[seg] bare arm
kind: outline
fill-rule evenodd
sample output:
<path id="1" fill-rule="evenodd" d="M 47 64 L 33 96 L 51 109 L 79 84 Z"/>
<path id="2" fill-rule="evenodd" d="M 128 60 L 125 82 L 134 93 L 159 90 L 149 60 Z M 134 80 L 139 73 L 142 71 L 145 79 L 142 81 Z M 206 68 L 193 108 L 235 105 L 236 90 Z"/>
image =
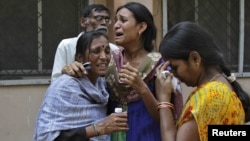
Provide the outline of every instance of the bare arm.
<path id="1" fill-rule="evenodd" d="M 152 117 L 157 121 L 159 121 L 159 114 L 157 110 L 156 109 L 158 102 L 154 96 L 151 92 L 146 83 L 144 82 L 139 74 L 138 70 L 131 66 L 132 65 L 127 64 L 125 65 L 123 65 L 122 69 L 121 69 L 119 74 L 120 80 L 124 82 L 125 84 L 129 85 L 135 90 L 136 90 L 143 100 L 146 107 Z"/>
<path id="2" fill-rule="evenodd" d="M 87 138 L 89 138 L 95 136 L 101 135 L 108 134 L 119 131 L 126 131 L 128 130 L 127 117 L 127 112 L 124 112 L 120 113 L 113 113 L 111 114 L 106 118 L 102 121 L 96 124 L 94 129 L 93 125 L 86 127 L 86 134 Z"/>
<path id="3" fill-rule="evenodd" d="M 177 129 L 175 124 L 174 119 L 172 112 L 170 108 L 159 109 L 160 117 L 160 121 L 161 131 L 162 141 L 199 141 L 199 138 L 198 127 L 195 120 L 193 119 L 188 121 L 183 124 Z"/>
<path id="4" fill-rule="evenodd" d="M 60 135 L 54 140 L 57 141 L 87 141 L 89 138 L 101 135 L 108 134 L 118 131 L 126 131 L 128 130 L 127 119 L 127 114 L 128 113 L 124 112 L 120 114 L 112 114 L 109 116 L 104 120 L 96 124 L 92 124 L 88 126 L 84 127 L 82 127 L 66 130 L 60 131 Z"/>
<path id="5" fill-rule="evenodd" d="M 196 123 L 195 119 L 192 118 L 192 119 L 188 121 L 183 124 L 177 129 L 171 107 L 165 107 L 159 109 L 160 117 L 160 121 L 161 131 L 162 141 L 197 141 L 199 140 L 198 127 Z M 172 85 L 171 80 L 173 76 L 171 73 L 167 78 L 163 76 L 161 72 L 165 70 L 166 66 L 168 66 L 168 62 L 163 65 L 159 67 L 157 71 L 156 86 L 156 94 L 159 101 L 160 102 L 171 102 Z"/>

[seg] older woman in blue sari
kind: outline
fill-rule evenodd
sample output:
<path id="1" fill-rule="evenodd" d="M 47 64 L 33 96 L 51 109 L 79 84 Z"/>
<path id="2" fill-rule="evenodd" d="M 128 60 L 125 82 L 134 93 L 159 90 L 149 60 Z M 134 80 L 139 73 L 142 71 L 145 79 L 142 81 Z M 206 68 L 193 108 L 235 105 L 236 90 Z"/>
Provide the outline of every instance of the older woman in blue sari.
<path id="1" fill-rule="evenodd" d="M 108 141 L 110 138 L 109 134 L 118 131 L 125 131 L 128 129 L 127 124 L 127 113 L 125 112 L 121 114 L 112 114 L 107 117 L 107 106 L 109 95 L 106 89 L 106 84 L 105 80 L 102 76 L 106 73 L 111 56 L 108 38 L 104 33 L 93 31 L 95 32 L 88 32 L 82 35 L 77 41 L 76 54 L 75 59 L 82 63 L 90 62 L 91 64 L 87 75 L 86 75 L 81 78 L 77 78 L 67 75 L 63 75 L 54 81 L 48 88 L 40 109 L 38 113 L 34 135 L 34 141 Z"/>

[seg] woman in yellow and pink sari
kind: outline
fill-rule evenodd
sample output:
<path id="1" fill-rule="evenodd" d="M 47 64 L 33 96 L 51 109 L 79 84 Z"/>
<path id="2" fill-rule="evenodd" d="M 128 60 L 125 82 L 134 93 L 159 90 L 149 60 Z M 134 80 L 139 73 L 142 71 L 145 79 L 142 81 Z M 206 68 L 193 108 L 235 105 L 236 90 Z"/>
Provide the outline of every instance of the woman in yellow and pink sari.
<path id="1" fill-rule="evenodd" d="M 203 141 L 208 141 L 208 125 L 228 125 L 243 124 L 249 120 L 249 97 L 236 80 L 236 78 L 226 66 L 223 59 L 223 55 L 219 48 L 216 45 L 213 40 L 201 26 L 191 22 L 181 22 L 169 30 L 162 41 L 159 49 L 162 56 L 166 62 L 157 69 L 156 91 L 159 102 L 157 108 L 160 114 L 161 130 L 162 141 L 168 140 L 186 141 L 190 140 L 194 141 L 198 140 Z M 185 104 L 180 117 L 176 124 L 174 121 L 171 109 L 174 108 L 170 101 L 171 97 L 171 81 L 173 75 L 188 86 L 196 87 L 189 96 Z M 167 78 L 162 77 L 162 71 L 164 71 L 167 66 L 171 66 L 172 69 Z"/>

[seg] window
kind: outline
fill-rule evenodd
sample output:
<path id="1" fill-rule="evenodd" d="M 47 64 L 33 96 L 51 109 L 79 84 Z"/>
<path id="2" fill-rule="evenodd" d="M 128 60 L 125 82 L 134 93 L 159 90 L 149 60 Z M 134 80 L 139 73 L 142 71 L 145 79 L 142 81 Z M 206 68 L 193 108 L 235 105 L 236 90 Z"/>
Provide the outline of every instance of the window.
<path id="1" fill-rule="evenodd" d="M 250 52 L 249 44 L 250 46 L 250 41 L 246 39 L 250 38 L 250 1 L 246 1 L 224 0 L 168 0 L 167 5 L 167 22 L 168 28 L 170 28 L 175 24 L 182 21 L 193 21 L 200 24 L 208 30 L 215 40 L 217 44 L 224 52 L 226 62 L 229 66 L 232 71 L 237 73 L 238 76 L 250 76 L 250 55 L 247 54 Z M 243 28 L 243 31 L 239 30 Z"/>
<path id="2" fill-rule="evenodd" d="M 54 60 L 54 57 L 57 46 L 62 39 L 77 36 L 81 30 L 79 22 L 79 18 L 81 13 L 81 9 L 87 5 L 87 2 L 83 0 L 36 0 L 22 0 L 24 1 L 16 0 L 12 1 L 6 0 L 1 0 L 0 5 L 1 5 L 0 12 L 0 38 L 1 36 L 0 45 L 0 80 L 22 79 L 25 77 L 50 76 Z"/>

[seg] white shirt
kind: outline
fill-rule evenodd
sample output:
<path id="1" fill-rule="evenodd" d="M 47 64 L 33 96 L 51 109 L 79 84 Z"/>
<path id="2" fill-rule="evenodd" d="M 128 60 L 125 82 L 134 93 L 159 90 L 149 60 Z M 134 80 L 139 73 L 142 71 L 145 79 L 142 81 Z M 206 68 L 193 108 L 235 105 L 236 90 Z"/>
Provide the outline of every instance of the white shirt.
<path id="1" fill-rule="evenodd" d="M 64 39 L 60 42 L 57 48 L 54 60 L 53 68 L 51 78 L 51 82 L 53 81 L 61 75 L 62 75 L 62 71 L 63 67 L 64 67 L 68 64 L 72 63 L 75 59 L 76 48 L 76 44 L 78 39 L 83 33 L 81 33 L 76 37 L 72 38 Z M 114 50 L 119 48 L 115 45 L 111 43 L 109 43 L 111 50 Z"/>

